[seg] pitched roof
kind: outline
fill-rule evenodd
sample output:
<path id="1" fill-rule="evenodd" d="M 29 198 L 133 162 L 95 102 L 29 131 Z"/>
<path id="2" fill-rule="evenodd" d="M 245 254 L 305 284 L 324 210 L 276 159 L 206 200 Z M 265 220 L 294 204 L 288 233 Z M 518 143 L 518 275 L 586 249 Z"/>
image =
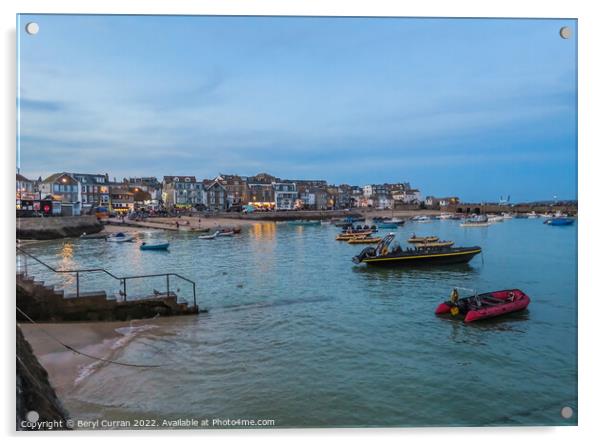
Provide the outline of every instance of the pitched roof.
<path id="1" fill-rule="evenodd" d="M 55 181 L 62 176 L 67 176 L 71 178 L 72 180 L 77 182 L 69 173 L 63 172 L 59 172 L 61 173 L 56 173 L 49 176 L 41 182 L 48 183 L 50 183 L 55 182 Z"/>
<path id="2" fill-rule="evenodd" d="M 197 182 L 196 177 L 194 176 L 164 176 L 162 180 L 166 183 L 179 182 Z M 188 181 L 185 180 L 188 179 Z"/>

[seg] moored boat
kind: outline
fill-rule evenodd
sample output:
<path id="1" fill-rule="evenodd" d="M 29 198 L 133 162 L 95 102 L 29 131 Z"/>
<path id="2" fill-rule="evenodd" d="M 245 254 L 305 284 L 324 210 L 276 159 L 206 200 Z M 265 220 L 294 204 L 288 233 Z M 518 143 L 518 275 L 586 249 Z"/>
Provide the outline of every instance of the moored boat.
<path id="1" fill-rule="evenodd" d="M 442 265 L 468 262 L 476 255 L 480 253 L 482 249 L 478 246 L 468 247 L 419 248 L 409 248 L 405 250 L 398 245 L 390 249 L 395 234 L 387 234 L 379 243 L 376 247 L 367 247 L 360 254 L 353 257 L 353 262 L 357 264 L 362 263 L 377 266 L 399 266 L 406 267 L 411 266 L 434 265 Z"/>
<path id="2" fill-rule="evenodd" d="M 150 244 L 145 242 L 143 242 L 140 246 L 140 250 L 168 250 L 170 244 L 169 242 L 157 243 Z"/>
<path id="3" fill-rule="evenodd" d="M 454 245 L 454 241 L 434 241 L 436 242 L 418 243 L 415 244 L 417 248 L 433 248 L 450 247 Z"/>
<path id="4" fill-rule="evenodd" d="M 501 222 L 504 220 L 503 216 L 499 215 L 492 215 L 488 214 L 487 216 L 487 220 L 490 222 Z"/>
<path id="5" fill-rule="evenodd" d="M 219 230 L 216 232 L 218 237 L 223 237 L 232 236 L 236 233 L 232 230 L 228 231 L 219 231 Z"/>
<path id="6" fill-rule="evenodd" d="M 488 221 L 488 217 L 485 215 L 476 215 L 463 221 L 460 225 L 460 227 L 487 227 L 491 225 L 492 224 Z"/>
<path id="7" fill-rule="evenodd" d="M 544 221 L 544 224 L 554 226 L 562 226 L 571 225 L 576 221 L 572 218 L 564 217 L 554 217 Z"/>
<path id="8" fill-rule="evenodd" d="M 440 239 L 436 236 L 432 236 L 418 237 L 414 234 L 406 241 L 409 243 L 417 244 L 418 243 L 432 243 L 437 241 Z"/>
<path id="9" fill-rule="evenodd" d="M 133 236 L 129 235 L 126 234 L 122 232 L 119 232 L 106 238 L 106 241 L 113 242 L 121 243 L 122 242 L 129 242 L 133 240 Z"/>
<path id="10" fill-rule="evenodd" d="M 219 232 L 220 231 L 217 231 L 210 235 L 202 235 L 198 236 L 198 239 L 209 240 L 214 239 L 218 236 Z"/>
<path id="11" fill-rule="evenodd" d="M 338 235 L 335 239 L 338 241 L 348 241 L 349 239 L 360 238 L 368 236 L 372 234 L 373 233 L 372 229 L 367 231 L 355 232 L 345 232 Z"/>
<path id="12" fill-rule="evenodd" d="M 454 289 L 449 300 L 439 305 L 434 312 L 438 315 L 449 314 L 454 317 L 462 318 L 467 323 L 483 319 L 495 317 L 525 309 L 530 304 L 530 299 L 525 293 L 518 289 L 503 290 L 479 294 L 463 298 L 459 298 L 458 289 Z"/>
<path id="13" fill-rule="evenodd" d="M 374 244 L 378 243 L 383 239 L 378 237 L 364 236 L 366 237 L 360 237 L 352 238 L 348 240 L 348 244 Z"/>
<path id="14" fill-rule="evenodd" d="M 289 221 L 288 223 L 289 225 L 298 226 L 312 226 L 321 225 L 321 221 L 319 220 L 295 220 L 293 221 Z"/>
<path id="15" fill-rule="evenodd" d="M 383 223 L 378 223 L 378 228 L 385 229 L 396 229 L 400 226 L 396 223 L 388 222 L 381 222 Z"/>

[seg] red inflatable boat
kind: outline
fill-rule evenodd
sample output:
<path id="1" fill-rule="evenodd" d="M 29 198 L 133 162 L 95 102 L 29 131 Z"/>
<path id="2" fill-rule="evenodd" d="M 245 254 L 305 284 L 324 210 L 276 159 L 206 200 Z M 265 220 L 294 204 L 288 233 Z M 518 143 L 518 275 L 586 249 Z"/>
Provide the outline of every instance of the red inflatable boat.
<path id="1" fill-rule="evenodd" d="M 438 315 L 450 313 L 453 317 L 462 317 L 466 323 L 519 311 L 525 309 L 530 304 L 530 299 L 525 293 L 518 289 L 513 289 L 509 290 L 503 290 L 480 294 L 464 298 L 458 298 L 456 289 L 452 294 L 451 300 L 441 303 L 434 313 Z M 453 297 L 455 292 L 456 298 Z"/>

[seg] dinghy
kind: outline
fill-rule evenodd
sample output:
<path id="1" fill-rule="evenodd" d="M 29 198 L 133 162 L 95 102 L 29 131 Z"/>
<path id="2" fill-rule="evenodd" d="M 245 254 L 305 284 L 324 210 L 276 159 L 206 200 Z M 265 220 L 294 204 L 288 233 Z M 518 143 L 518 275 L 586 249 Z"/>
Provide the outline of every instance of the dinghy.
<path id="1" fill-rule="evenodd" d="M 140 245 L 140 250 L 168 250 L 170 244 L 167 242 L 151 244 L 144 242 Z"/>
<path id="2" fill-rule="evenodd" d="M 131 235 L 127 235 L 121 232 L 119 232 L 106 238 L 106 241 L 113 242 L 121 243 L 122 242 L 129 242 L 133 240 L 133 238 Z"/>
<path id="3" fill-rule="evenodd" d="M 554 226 L 562 226 L 571 225 L 574 223 L 574 219 L 566 217 L 555 217 L 545 220 L 543 224 Z"/>
<path id="4" fill-rule="evenodd" d="M 218 236 L 219 232 L 218 230 L 211 235 L 202 235 L 198 236 L 198 240 L 199 239 L 209 240 L 214 239 Z"/>
<path id="5" fill-rule="evenodd" d="M 436 309 L 435 315 L 449 314 L 453 317 L 462 318 L 465 323 L 469 323 L 475 321 L 499 316 L 523 310 L 529 305 L 530 301 L 529 297 L 519 289 L 503 290 L 479 294 L 463 298 L 459 298 L 458 289 L 454 289 L 449 301 L 440 304 Z"/>

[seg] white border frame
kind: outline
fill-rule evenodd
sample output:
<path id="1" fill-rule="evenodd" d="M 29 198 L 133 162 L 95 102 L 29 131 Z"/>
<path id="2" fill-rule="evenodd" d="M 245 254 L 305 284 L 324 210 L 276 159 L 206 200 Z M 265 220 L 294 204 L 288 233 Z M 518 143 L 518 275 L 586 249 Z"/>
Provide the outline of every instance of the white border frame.
<path id="1" fill-rule="evenodd" d="M 6 395 L 1 406 L 1 417 L 7 435 L 31 441 L 40 440 L 55 442 L 69 440 L 98 442 L 123 437 L 130 441 L 136 436 L 145 436 L 144 440 L 161 443 L 169 436 L 176 436 L 176 440 L 206 441 L 220 439 L 249 441 L 255 443 L 290 441 L 300 443 L 320 438 L 326 440 L 344 439 L 353 443 L 362 443 L 373 437 L 385 441 L 444 441 L 448 444 L 482 443 L 484 439 L 490 444 L 505 443 L 509 440 L 532 440 L 543 439 L 548 443 L 589 440 L 597 436 L 601 376 L 599 335 L 596 329 L 598 321 L 597 293 L 594 278 L 600 267 L 600 260 L 596 253 L 602 251 L 599 219 L 600 213 L 596 200 L 602 187 L 598 170 L 601 144 L 599 132 L 600 108 L 600 85 L 602 78 L 599 54 L 602 30 L 601 16 L 593 1 L 526 1 L 512 0 L 489 2 L 470 0 L 409 2 L 377 0 L 324 0 L 318 3 L 307 0 L 224 0 L 220 1 L 162 0 L 56 0 L 51 2 L 40 0 L 5 0 L 0 3 L 2 22 L 2 102 L 0 122 L 4 145 L 3 208 L 8 210 L 2 221 L 3 245 L 9 246 L 14 242 L 15 224 L 12 190 L 15 160 L 16 13 L 174 14 L 223 15 L 311 15 L 362 16 L 465 17 L 522 17 L 577 18 L 579 22 L 579 158 L 579 299 L 579 426 L 575 427 L 371 429 L 350 429 L 251 431 L 164 431 L 128 432 L 14 433 L 15 388 L 14 383 L 14 290 L 14 260 L 12 249 L 4 248 L 2 257 L 4 317 L 3 345 L 8 345 L 5 363 L 1 368 Z"/>

